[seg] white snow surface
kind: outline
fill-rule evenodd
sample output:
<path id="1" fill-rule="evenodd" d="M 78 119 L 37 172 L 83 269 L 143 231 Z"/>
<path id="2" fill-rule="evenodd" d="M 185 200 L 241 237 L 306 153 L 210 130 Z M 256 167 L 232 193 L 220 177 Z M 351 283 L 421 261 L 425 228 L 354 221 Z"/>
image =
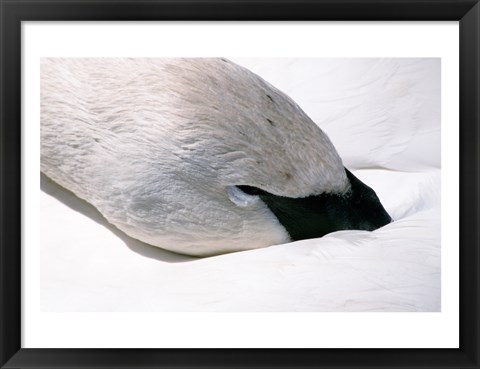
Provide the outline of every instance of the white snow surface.
<path id="1" fill-rule="evenodd" d="M 231 59 L 249 68 L 292 97 L 330 137 L 347 167 L 360 179 L 375 190 L 394 222 L 373 232 L 359 231 L 340 231 L 324 237 L 206 258 L 187 257 L 156 248 L 129 237 L 109 224 L 95 208 L 43 176 L 41 183 L 41 309 L 45 311 L 68 312 L 215 311 L 326 311 L 441 311 L 440 250 L 440 60 L 432 59 Z"/>

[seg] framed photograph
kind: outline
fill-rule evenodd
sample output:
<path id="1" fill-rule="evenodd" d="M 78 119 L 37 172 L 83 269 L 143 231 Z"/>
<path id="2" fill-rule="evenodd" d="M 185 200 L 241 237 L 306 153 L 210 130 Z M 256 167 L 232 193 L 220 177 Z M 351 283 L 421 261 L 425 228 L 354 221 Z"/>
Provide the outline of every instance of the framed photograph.
<path id="1" fill-rule="evenodd" d="M 23 2 L 2 0 L 1 83 L 1 322 L 0 362 L 1 368 L 92 367 L 219 367 L 326 367 L 422 367 L 479 368 L 478 280 L 479 66 L 480 6 L 477 1 L 303 1 L 299 2 L 205 1 L 101 1 Z"/>

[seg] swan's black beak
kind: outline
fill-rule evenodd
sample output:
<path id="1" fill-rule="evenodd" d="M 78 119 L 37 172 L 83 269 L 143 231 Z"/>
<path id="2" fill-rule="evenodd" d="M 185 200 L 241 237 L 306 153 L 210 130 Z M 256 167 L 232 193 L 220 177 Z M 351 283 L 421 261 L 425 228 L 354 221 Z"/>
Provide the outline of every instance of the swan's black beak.
<path id="1" fill-rule="evenodd" d="M 300 198 L 281 197 L 262 191 L 257 194 L 275 215 L 288 232 L 293 241 L 304 239 L 320 237 L 332 232 L 342 230 L 365 230 L 372 231 L 390 223 L 392 219 L 381 204 L 375 192 L 352 174 L 349 170 L 345 169 L 346 173 L 351 185 L 350 190 L 344 194 L 324 194 Z"/>

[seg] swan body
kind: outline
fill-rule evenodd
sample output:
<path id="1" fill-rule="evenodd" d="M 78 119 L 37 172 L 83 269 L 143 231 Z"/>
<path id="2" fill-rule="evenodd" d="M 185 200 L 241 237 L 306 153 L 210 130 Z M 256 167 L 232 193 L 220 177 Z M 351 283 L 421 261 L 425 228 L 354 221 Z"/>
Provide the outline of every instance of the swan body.
<path id="1" fill-rule="evenodd" d="M 391 220 L 373 191 L 342 166 L 342 161 L 328 137 L 290 98 L 253 73 L 225 59 L 73 58 L 43 58 L 41 64 L 41 169 L 44 174 L 96 207 L 108 221 L 130 236 L 152 245 L 183 254 L 205 256 L 263 247 L 321 235 L 340 229 L 377 229 Z"/>

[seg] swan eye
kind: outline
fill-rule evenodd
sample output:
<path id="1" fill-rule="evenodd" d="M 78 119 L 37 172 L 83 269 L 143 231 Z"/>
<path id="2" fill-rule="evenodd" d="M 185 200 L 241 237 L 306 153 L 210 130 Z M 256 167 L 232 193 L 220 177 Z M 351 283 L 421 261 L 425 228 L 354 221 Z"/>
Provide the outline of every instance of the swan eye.
<path id="1" fill-rule="evenodd" d="M 237 186 L 238 188 L 247 194 L 252 195 L 259 195 L 266 194 L 266 191 L 260 189 L 256 187 L 244 185 L 239 185 L 241 186 Z"/>
<path id="2" fill-rule="evenodd" d="M 231 201 L 236 205 L 240 207 L 245 207 L 250 206 L 260 201 L 261 201 L 258 195 L 265 192 L 261 190 L 254 187 L 248 186 L 229 186 L 227 190 L 228 196 Z"/>

